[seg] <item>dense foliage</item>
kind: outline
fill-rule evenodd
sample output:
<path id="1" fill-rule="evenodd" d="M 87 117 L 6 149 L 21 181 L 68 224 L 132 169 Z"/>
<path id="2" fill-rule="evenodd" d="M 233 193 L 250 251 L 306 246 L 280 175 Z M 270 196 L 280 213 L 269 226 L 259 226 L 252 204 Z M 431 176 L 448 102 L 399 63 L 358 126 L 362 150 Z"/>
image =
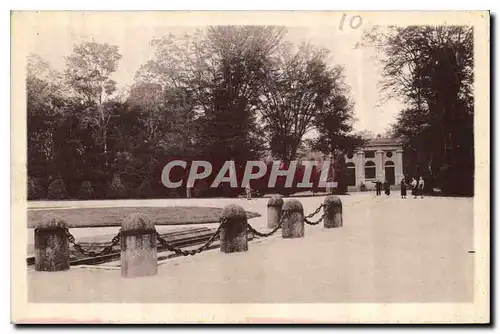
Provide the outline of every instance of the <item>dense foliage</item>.
<path id="1" fill-rule="evenodd" d="M 250 26 L 215 27 L 191 34 L 165 36 L 151 41 L 156 55 L 138 69 L 134 83 L 127 92 L 118 91 L 112 77 L 122 57 L 117 46 L 92 42 L 75 45 L 73 53 L 66 58 L 66 68 L 59 73 L 36 55 L 29 57 L 27 70 L 28 156 L 28 199 L 48 198 L 53 199 L 76 198 L 84 199 L 119 198 L 184 197 L 187 189 L 168 189 L 161 182 L 161 172 L 166 163 L 175 158 L 189 161 L 195 159 L 208 160 L 216 165 L 232 159 L 239 171 L 247 160 L 279 159 L 286 163 L 301 156 L 301 152 L 315 150 L 334 157 L 336 176 L 342 190 L 345 173 L 344 155 L 363 140 L 352 134 L 353 104 L 343 77 L 343 67 L 331 65 L 328 51 L 308 44 L 294 45 L 286 42 L 286 30 L 280 27 Z M 371 40 L 382 39 L 387 46 L 382 49 L 386 91 L 406 97 L 409 108 L 401 112 L 393 133 L 405 139 L 406 155 L 419 173 L 430 169 L 443 188 L 455 191 L 456 180 L 465 187 L 470 187 L 473 170 L 472 36 L 472 32 L 464 28 L 437 29 L 412 27 L 370 36 Z M 213 190 L 205 182 L 198 182 L 191 196 L 235 195 L 226 186 Z"/>
<path id="2" fill-rule="evenodd" d="M 393 135 L 403 139 L 405 144 L 405 170 L 410 177 L 422 176 L 427 179 L 426 185 L 429 191 L 438 186 L 446 194 L 472 195 L 474 190 L 474 138 L 473 53 L 473 31 L 471 27 L 463 26 L 411 26 L 403 27 L 376 28 L 365 36 L 368 43 L 376 46 L 380 53 L 383 66 L 383 79 L 382 84 L 388 97 L 401 96 L 406 103 L 406 108 L 400 112 L 392 129 Z"/>

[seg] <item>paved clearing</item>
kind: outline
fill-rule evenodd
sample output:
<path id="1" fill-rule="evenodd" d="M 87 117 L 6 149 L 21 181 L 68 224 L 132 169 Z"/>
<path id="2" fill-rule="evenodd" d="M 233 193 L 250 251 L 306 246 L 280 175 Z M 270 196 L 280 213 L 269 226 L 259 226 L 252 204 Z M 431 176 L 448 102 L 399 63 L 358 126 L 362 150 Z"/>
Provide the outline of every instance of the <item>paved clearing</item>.
<path id="1" fill-rule="evenodd" d="M 248 252 L 228 254 L 213 250 L 191 257 L 171 259 L 159 266 L 158 276 L 130 279 L 121 279 L 119 270 L 72 267 L 69 271 L 54 273 L 28 272 L 29 302 L 72 302 L 207 303 L 264 303 L 407 302 L 471 302 L 473 295 L 473 261 L 475 254 L 467 252 L 473 249 L 473 200 L 469 198 L 450 198 L 400 199 L 396 194 L 388 198 L 384 196 L 374 197 L 370 194 L 341 196 L 344 206 L 344 226 L 336 229 L 323 229 L 322 225 L 306 227 L 305 238 L 289 240 L 281 239 L 280 232 L 270 238 L 250 242 Z M 86 203 L 87 207 L 131 205 L 158 206 L 192 205 L 212 207 L 222 207 L 230 203 L 238 203 L 248 211 L 263 215 L 249 221 L 258 230 L 265 230 L 267 198 L 250 201 L 234 199 L 201 199 L 196 200 L 165 200 L 117 202 L 109 201 Z M 313 211 L 322 201 L 323 197 L 299 198 L 307 214 Z M 76 203 L 62 203 L 61 206 L 70 206 Z"/>

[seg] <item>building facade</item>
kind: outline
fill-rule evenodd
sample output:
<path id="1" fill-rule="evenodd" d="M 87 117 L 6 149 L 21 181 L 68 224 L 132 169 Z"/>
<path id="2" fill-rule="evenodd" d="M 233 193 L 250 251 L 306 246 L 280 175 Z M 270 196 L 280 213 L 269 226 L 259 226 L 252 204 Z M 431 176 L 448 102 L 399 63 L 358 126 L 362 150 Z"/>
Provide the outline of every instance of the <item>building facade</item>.
<path id="1" fill-rule="evenodd" d="M 377 179 L 383 182 L 387 179 L 391 185 L 399 184 L 403 176 L 403 153 L 402 144 L 399 140 L 390 138 L 377 138 L 369 141 L 365 146 L 355 149 L 353 153 L 346 155 L 346 165 L 348 173 L 348 185 L 359 187 L 363 184 L 368 188 L 372 188 Z"/>

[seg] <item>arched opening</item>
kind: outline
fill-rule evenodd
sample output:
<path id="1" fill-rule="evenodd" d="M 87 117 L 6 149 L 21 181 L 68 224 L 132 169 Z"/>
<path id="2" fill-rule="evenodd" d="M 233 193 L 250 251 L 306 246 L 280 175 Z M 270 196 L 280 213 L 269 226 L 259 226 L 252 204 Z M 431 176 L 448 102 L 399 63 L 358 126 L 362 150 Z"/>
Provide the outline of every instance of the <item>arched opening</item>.
<path id="1" fill-rule="evenodd" d="M 347 178 L 346 176 L 347 185 L 350 186 L 354 186 L 356 185 L 355 170 L 355 164 L 351 162 L 348 162 L 346 165 L 346 170 Z"/>
<path id="2" fill-rule="evenodd" d="M 375 179 L 376 175 L 376 166 L 374 162 L 372 161 L 367 161 L 365 164 L 365 179 Z"/>
<path id="3" fill-rule="evenodd" d="M 390 161 L 387 161 L 385 164 L 385 176 L 390 185 L 394 185 L 395 183 L 395 169 L 394 162 Z"/>

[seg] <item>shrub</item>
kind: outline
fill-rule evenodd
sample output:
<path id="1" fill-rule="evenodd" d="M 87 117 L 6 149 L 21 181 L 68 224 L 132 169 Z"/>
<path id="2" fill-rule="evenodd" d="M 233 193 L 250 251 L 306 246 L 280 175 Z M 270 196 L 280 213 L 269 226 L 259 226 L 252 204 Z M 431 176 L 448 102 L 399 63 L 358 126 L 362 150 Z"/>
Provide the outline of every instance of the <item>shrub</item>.
<path id="1" fill-rule="evenodd" d="M 83 182 L 82 182 L 81 186 L 78 192 L 78 199 L 86 200 L 91 199 L 92 199 L 94 195 L 94 191 L 92 187 L 92 185 L 89 181 L 85 181 Z"/>
<path id="2" fill-rule="evenodd" d="M 110 198 L 124 198 L 126 195 L 126 190 L 123 184 L 119 175 L 115 174 L 112 179 L 111 183 L 109 185 L 107 193 L 107 197 Z"/>
<path id="3" fill-rule="evenodd" d="M 60 177 L 58 177 L 49 185 L 47 193 L 47 198 L 57 200 L 64 199 L 68 198 L 65 185 L 63 179 Z"/>
<path id="4" fill-rule="evenodd" d="M 205 180 L 199 180 L 199 181 L 195 183 L 194 187 L 192 190 L 192 197 L 196 197 L 199 198 L 204 196 L 210 188 L 210 187 L 207 181 Z"/>
<path id="5" fill-rule="evenodd" d="M 44 193 L 43 188 L 38 180 L 39 179 L 29 177 L 28 180 L 28 189 L 27 199 L 29 200 L 33 200 L 40 199 L 44 197 Z"/>
<path id="6" fill-rule="evenodd" d="M 157 194 L 163 198 L 183 198 L 187 197 L 186 190 L 185 188 L 173 188 L 175 189 L 169 188 L 165 188 L 167 189 L 162 190 L 162 192 Z"/>
<path id="7" fill-rule="evenodd" d="M 150 180 L 144 179 L 137 190 L 138 197 L 141 198 L 146 198 L 151 197 L 152 193 L 151 185 L 149 181 Z"/>

